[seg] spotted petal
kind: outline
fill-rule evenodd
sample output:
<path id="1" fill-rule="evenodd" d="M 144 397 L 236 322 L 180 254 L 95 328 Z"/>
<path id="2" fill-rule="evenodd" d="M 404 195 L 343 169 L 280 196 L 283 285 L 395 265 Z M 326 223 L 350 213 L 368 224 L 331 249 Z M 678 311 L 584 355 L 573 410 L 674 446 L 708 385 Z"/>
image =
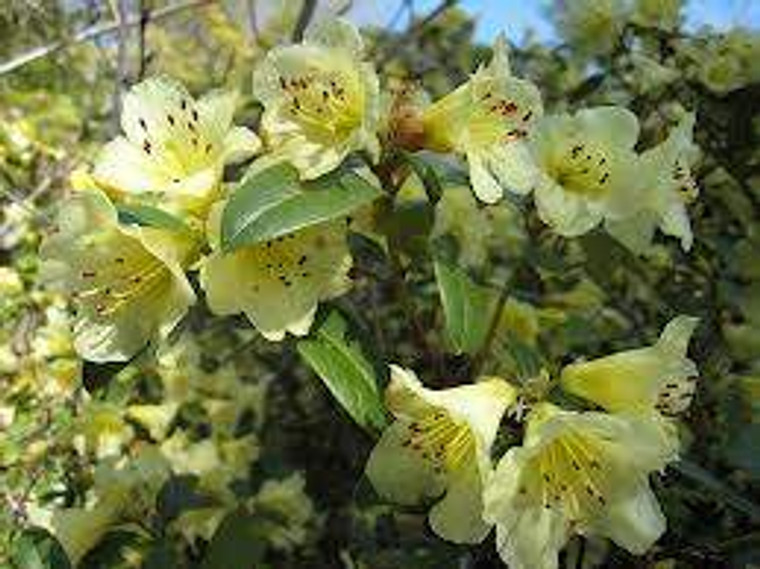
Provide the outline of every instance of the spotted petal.
<path id="1" fill-rule="evenodd" d="M 697 366 L 686 356 L 689 340 L 698 322 L 696 318 L 679 316 L 669 322 L 655 346 L 630 350 L 586 362 L 571 364 L 562 370 L 562 385 L 568 391 L 592 401 L 613 412 L 649 413 L 657 409 L 669 415 L 682 411 L 688 406 L 696 388 L 695 379 L 698 374 Z"/>
<path id="2" fill-rule="evenodd" d="M 179 202 L 178 207 L 192 209 L 208 206 L 218 188 L 224 164 L 252 156 L 261 144 L 253 133 L 239 127 L 233 131 L 232 120 L 237 98 L 231 93 L 213 92 L 196 101 L 181 84 L 167 77 L 155 77 L 134 86 L 124 97 L 121 121 L 124 136 L 118 137 L 106 146 L 96 161 L 94 175 L 96 181 L 110 192 L 152 194 L 168 194 L 170 200 Z"/>
<path id="3" fill-rule="evenodd" d="M 669 450 L 656 431 L 646 423 L 600 413 L 578 413 L 563 411 L 549 404 L 539 404 L 530 415 L 522 447 L 510 449 L 498 465 L 485 490 L 485 519 L 497 526 L 497 544 L 502 558 L 512 567 L 557 567 L 557 553 L 573 533 L 608 536 L 634 553 L 642 553 L 658 538 L 664 528 L 655 514 L 660 510 L 650 499 L 647 478 L 650 472 L 662 469 L 669 457 Z M 658 521 L 650 528 L 642 527 L 646 520 Z M 626 529 L 634 533 L 624 535 Z"/>
<path id="4" fill-rule="evenodd" d="M 440 497 L 429 513 L 431 528 L 443 538 L 458 543 L 478 543 L 487 535 L 490 527 L 482 518 L 482 490 L 484 482 L 490 475 L 490 449 L 504 411 L 515 399 L 515 390 L 500 378 L 485 379 L 479 383 L 445 390 L 430 390 L 423 387 L 413 372 L 391 365 L 391 380 L 386 392 L 386 403 L 397 419 L 386 431 L 370 457 L 366 472 L 379 493 L 390 500 L 405 504 L 415 504 Z"/>
<path id="5" fill-rule="evenodd" d="M 238 249 L 230 253 L 214 252 L 204 260 L 201 270 L 201 283 L 206 292 L 210 308 L 217 314 L 233 314 L 243 312 L 257 329 L 269 340 L 276 341 L 283 339 L 287 331 L 298 336 L 308 334 L 319 302 L 341 295 L 351 286 L 348 274 L 352 262 L 346 243 L 345 228 L 342 222 L 331 222 L 312 227 L 266 242 Z M 212 212 L 210 224 L 217 227 L 212 232 L 217 232 L 222 206 Z"/>
<path id="6" fill-rule="evenodd" d="M 357 31 L 348 23 L 339 20 L 322 23 L 308 34 L 304 43 L 272 49 L 254 72 L 254 93 L 263 102 L 265 109 L 262 119 L 262 131 L 272 152 L 290 161 L 306 179 L 315 178 L 333 169 L 353 150 L 367 149 L 371 152 L 376 152 L 380 102 L 378 78 L 372 67 L 361 59 L 362 45 Z"/>
<path id="7" fill-rule="evenodd" d="M 46 240 L 40 251 L 43 260 L 42 279 L 50 285 L 71 295 L 78 309 L 74 330 L 76 348 L 83 357 L 95 361 L 123 361 L 129 359 L 152 338 L 166 336 L 194 301 L 194 294 L 184 275 L 182 266 L 191 259 L 195 244 L 190 236 L 151 228 L 128 229 L 119 226 L 115 209 L 105 196 L 95 191 L 86 191 L 74 196 L 63 207 L 58 220 L 59 231 Z"/>

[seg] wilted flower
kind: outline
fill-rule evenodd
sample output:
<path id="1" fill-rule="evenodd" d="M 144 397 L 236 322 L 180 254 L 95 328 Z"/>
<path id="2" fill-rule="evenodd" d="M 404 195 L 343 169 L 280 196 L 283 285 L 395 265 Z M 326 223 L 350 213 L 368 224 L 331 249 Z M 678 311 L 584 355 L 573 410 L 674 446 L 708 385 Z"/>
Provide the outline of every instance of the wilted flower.
<path id="1" fill-rule="evenodd" d="M 303 43 L 271 49 L 254 73 L 254 93 L 265 106 L 261 127 L 267 143 L 275 155 L 285 158 L 294 165 L 305 179 L 315 178 L 336 168 L 351 151 L 366 149 L 372 154 L 378 153 L 377 131 L 380 105 L 378 77 L 371 65 L 363 60 L 363 43 L 358 31 L 347 21 L 338 19 L 323 22 L 308 29 Z"/>
<path id="2" fill-rule="evenodd" d="M 659 227 L 663 233 L 680 238 L 682 248 L 687 251 L 692 247 L 693 237 L 686 205 L 697 197 L 699 191 L 689 169 L 693 164 L 699 151 L 692 139 L 692 134 L 695 118 L 693 114 L 686 114 L 665 141 L 641 155 L 639 161 L 639 168 L 643 178 L 640 182 L 639 203 L 637 210 L 631 215 L 608 220 L 606 224 L 607 231 L 633 251 L 639 253 L 644 251 L 649 247 L 655 228 Z"/>
<path id="3" fill-rule="evenodd" d="M 519 79 L 511 75 L 505 39 L 501 37 L 495 42 L 493 58 L 488 65 L 477 70 L 470 80 L 448 95 L 432 104 L 423 114 L 426 144 L 431 149 L 442 151 L 453 150 L 467 157 L 473 191 L 478 198 L 487 203 L 494 203 L 502 197 L 504 190 L 520 193 L 531 191 L 536 171 L 524 140 L 543 111 L 540 94 L 536 86 L 530 81 Z"/>
<path id="4" fill-rule="evenodd" d="M 530 414 L 522 446 L 510 449 L 500 461 L 484 492 L 485 520 L 496 525 L 498 550 L 503 560 L 513 569 L 555 569 L 558 565 L 558 552 L 573 534 L 606 536 L 636 555 L 644 553 L 665 530 L 665 519 L 649 486 L 648 475 L 663 468 L 671 457 L 655 430 L 626 418 L 602 413 L 583 413 L 563 411 L 551 404 L 540 404 Z"/>
<path id="5" fill-rule="evenodd" d="M 482 518 L 482 488 L 491 471 L 490 449 L 495 439 L 502 414 L 516 399 L 516 390 L 500 378 L 487 378 L 478 383 L 444 390 L 432 390 L 424 388 L 414 373 L 397 366 L 391 366 L 391 380 L 386 392 L 386 404 L 397 419 L 384 433 L 370 456 L 366 469 L 367 475 L 380 495 L 396 503 L 411 505 L 428 500 L 440 500 L 430 510 L 429 521 L 434 531 L 443 538 L 460 543 L 477 543 L 485 537 L 491 527 Z"/>
<path id="6" fill-rule="evenodd" d="M 43 260 L 42 275 L 44 282 L 70 295 L 78 310 L 74 328 L 76 350 L 82 357 L 94 361 L 126 361 L 154 337 L 165 337 L 196 298 L 182 270 L 192 258 L 196 245 L 191 235 L 156 228 L 119 226 L 116 209 L 104 195 L 97 191 L 85 191 L 75 195 L 64 204 L 58 219 L 58 231 L 47 238 L 39 251 Z"/>
<path id="7" fill-rule="evenodd" d="M 195 211 L 204 208 L 217 197 L 224 165 L 244 159 L 255 153 L 261 145 L 255 134 L 246 128 L 231 126 L 237 97 L 230 93 L 213 92 L 196 101 L 179 82 L 167 77 L 150 78 L 134 87 L 124 97 L 121 124 L 124 133 L 104 147 L 95 164 L 94 175 L 97 182 L 111 194 L 127 194 L 156 195 L 171 209 Z"/>

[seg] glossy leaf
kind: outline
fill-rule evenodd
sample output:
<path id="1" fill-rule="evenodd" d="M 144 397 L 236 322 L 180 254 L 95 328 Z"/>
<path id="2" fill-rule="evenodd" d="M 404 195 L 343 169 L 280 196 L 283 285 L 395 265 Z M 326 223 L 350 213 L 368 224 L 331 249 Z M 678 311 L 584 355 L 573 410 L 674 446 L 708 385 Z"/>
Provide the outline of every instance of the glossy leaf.
<path id="1" fill-rule="evenodd" d="M 299 353 L 325 384 L 332 394 L 349 414 L 360 426 L 373 430 L 380 430 L 387 424 L 378 386 L 378 374 L 366 350 L 352 334 L 347 321 L 338 311 L 334 310 L 316 325 L 309 337 L 299 342 L 298 347 Z"/>
<path id="2" fill-rule="evenodd" d="M 404 156 L 407 162 L 411 167 L 415 174 L 423 185 L 430 204 L 436 204 L 441 198 L 443 191 L 442 185 L 438 175 L 433 166 L 428 162 L 419 154 L 405 153 Z"/>
<path id="3" fill-rule="evenodd" d="M 11 555 L 12 566 L 21 569 L 71 569 L 71 565 L 62 547 L 54 537 L 44 529 L 38 528 L 31 528 L 24 531 L 19 537 L 14 540 Z"/>
<path id="4" fill-rule="evenodd" d="M 492 305 L 492 296 L 489 290 L 473 282 L 464 270 L 450 262 L 440 259 L 436 259 L 434 265 L 435 274 L 444 313 L 448 337 L 457 353 L 476 354 L 484 342 L 488 328 Z"/>
<path id="5" fill-rule="evenodd" d="M 179 218 L 161 209 L 143 204 L 119 204 L 117 207 L 119 222 L 125 225 L 137 225 L 157 228 L 180 232 L 190 232 L 192 231 L 186 223 Z"/>
<path id="6" fill-rule="evenodd" d="M 244 179 L 229 201 L 223 213 L 221 234 L 222 246 L 227 251 L 243 246 L 266 241 L 311 226 L 346 216 L 358 208 L 371 202 L 381 195 L 381 191 L 354 172 L 339 170 L 312 182 L 300 183 L 292 166 L 285 164 L 279 164 Z"/>

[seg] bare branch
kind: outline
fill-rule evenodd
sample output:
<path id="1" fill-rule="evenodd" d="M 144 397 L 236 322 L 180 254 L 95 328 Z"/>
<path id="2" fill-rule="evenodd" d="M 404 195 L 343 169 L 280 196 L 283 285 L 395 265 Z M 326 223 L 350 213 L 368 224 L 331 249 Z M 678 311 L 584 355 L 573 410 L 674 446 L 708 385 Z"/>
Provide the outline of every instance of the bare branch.
<path id="1" fill-rule="evenodd" d="M 148 0 L 139 0 L 140 22 L 138 29 L 138 65 L 137 80 L 143 80 L 147 66 L 146 38 L 147 28 L 150 22 L 152 1 Z"/>
<path id="2" fill-rule="evenodd" d="M 317 4 L 317 0 L 304 0 L 292 34 L 292 39 L 295 43 L 301 41 L 304 33 L 314 14 Z"/>
<path id="3" fill-rule="evenodd" d="M 443 0 L 436 8 L 429 12 L 427 16 L 416 22 L 394 40 L 381 49 L 377 65 L 382 68 L 394 55 L 398 49 L 412 40 L 423 31 L 425 27 L 431 23 L 439 17 L 445 12 L 457 4 L 458 0 Z"/>
<path id="4" fill-rule="evenodd" d="M 117 31 L 119 27 L 118 21 L 91 26 L 75 34 L 70 40 L 59 41 L 33 49 L 15 58 L 0 65 L 0 75 L 7 74 L 35 61 L 46 57 L 77 44 L 86 42 Z M 151 22 L 163 19 L 183 11 L 215 4 L 219 0 L 188 0 L 152 12 L 150 16 Z M 130 28 L 141 25 L 141 17 L 128 20 L 126 27 Z"/>
<path id="5" fill-rule="evenodd" d="M 115 81 L 113 99 L 113 108 L 112 127 L 114 131 L 118 131 L 119 118 L 121 115 L 121 108 L 122 92 L 128 81 L 128 74 L 127 47 L 129 30 L 127 26 L 129 15 L 129 9 L 126 0 L 116 0 L 116 15 L 118 26 L 118 42 L 117 49 Z"/>

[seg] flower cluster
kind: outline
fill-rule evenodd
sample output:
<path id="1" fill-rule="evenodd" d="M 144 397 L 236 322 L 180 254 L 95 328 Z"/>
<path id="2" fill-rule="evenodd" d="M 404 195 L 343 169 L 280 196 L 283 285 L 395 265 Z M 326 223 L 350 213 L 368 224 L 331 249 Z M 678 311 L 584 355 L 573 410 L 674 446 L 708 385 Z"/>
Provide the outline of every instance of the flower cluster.
<path id="1" fill-rule="evenodd" d="M 435 502 L 429 513 L 430 526 L 440 537 L 458 543 L 479 543 L 495 526 L 498 551 L 510 568 L 557 568 L 557 554 L 573 535 L 607 537 L 636 555 L 646 552 L 665 530 L 665 520 L 649 484 L 649 476 L 662 470 L 679 456 L 676 417 L 688 408 L 695 392 L 698 369 L 685 353 L 697 320 L 680 315 L 668 324 L 655 345 L 563 367 L 558 380 L 565 392 L 582 398 L 607 412 L 566 410 L 545 400 L 537 401 L 527 382 L 522 388 L 497 377 L 485 377 L 473 384 L 440 390 L 426 389 L 411 371 L 392 365 L 390 382 L 386 391 L 386 405 L 395 417 L 372 452 L 365 472 L 381 496 L 405 506 Z M 504 413 L 526 416 L 522 445 L 511 447 L 493 468 L 490 455 Z"/>
<path id="2" fill-rule="evenodd" d="M 235 493 L 233 484 L 248 481 L 251 465 L 258 463 L 261 448 L 260 431 L 264 423 L 267 384 L 247 382 L 233 364 L 224 364 L 212 372 L 204 371 L 201 365 L 202 349 L 196 337 L 186 334 L 175 344 L 160 353 L 153 369 L 146 368 L 132 374 L 136 382 L 156 373 L 164 396 L 150 403 L 137 399 L 119 405 L 86 398 L 74 424 L 56 439 L 55 444 L 70 449 L 87 468 L 92 480 L 86 490 L 84 503 L 74 506 L 56 502 L 33 503 L 27 507 L 29 520 L 54 534 L 73 563 L 77 564 L 88 556 L 108 534 L 126 525 L 160 519 L 165 513 L 158 511 L 159 496 L 181 480 L 191 480 L 195 505 L 163 521 L 167 533 L 178 543 L 192 544 L 199 539 L 210 540 L 226 516 L 242 508 L 260 523 L 261 537 L 275 549 L 287 550 L 304 542 L 307 528 L 314 524 L 314 506 L 304 491 L 304 478 L 299 472 L 284 478 L 267 478 L 255 492 Z M 197 436 L 198 426 L 187 422 L 186 413 L 194 407 L 200 409 L 211 429 L 203 436 Z M 243 435 L 239 433 L 246 416 L 253 423 Z"/>
<path id="3" fill-rule="evenodd" d="M 324 223 L 230 252 L 220 250 L 220 218 L 230 193 L 222 178 L 225 165 L 247 160 L 261 151 L 262 141 L 250 129 L 232 125 L 236 96 L 218 91 L 195 100 L 179 83 L 163 76 L 136 85 L 125 97 L 121 123 L 124 133 L 103 148 L 91 173 L 78 173 L 73 181 L 76 194 L 61 208 L 56 230 L 41 247 L 43 280 L 68 294 L 77 307 L 75 334 L 78 353 L 92 361 L 127 361 L 152 340 L 165 338 L 197 299 L 185 272 L 198 271 L 210 308 L 219 315 L 244 313 L 265 337 L 280 341 L 286 333 L 307 334 L 320 301 L 342 294 L 349 286 L 347 275 L 351 265 L 344 221 Z M 362 57 L 362 43 L 357 31 L 345 22 L 334 21 L 311 30 L 303 44 L 272 50 L 255 73 L 256 93 L 265 106 L 261 129 L 268 153 L 254 167 L 286 160 L 298 169 L 303 179 L 310 179 L 335 169 L 351 150 L 377 151 L 376 129 L 378 101 L 377 77 Z M 155 206 L 176 217 L 174 224 L 129 224 L 122 211 Z"/>
<path id="4" fill-rule="evenodd" d="M 365 57 L 362 38 L 354 27 L 338 19 L 310 27 L 302 43 L 272 48 L 255 69 L 252 94 L 263 104 L 259 133 L 235 124 L 236 96 L 220 91 L 195 99 L 178 82 L 162 76 L 136 85 L 123 99 L 122 134 L 102 148 L 91 171 L 73 175 L 74 194 L 61 208 L 57 224 L 41 247 L 43 282 L 67 294 L 74 306 L 74 348 L 84 358 L 95 362 L 130 361 L 150 344 L 166 340 L 201 297 L 216 316 L 243 314 L 268 342 L 310 335 L 319 305 L 350 291 L 353 260 L 348 240 L 353 218 L 372 217 L 379 229 L 404 223 L 391 219 L 409 172 L 413 169 L 435 206 L 434 237 L 469 224 L 459 237 L 464 264 L 484 265 L 489 250 L 526 237 L 509 227 L 517 213 L 500 207 L 509 195 L 522 203 L 531 195 L 539 219 L 560 237 L 574 238 L 601 227 L 635 254 L 648 252 L 656 230 L 678 238 L 687 252 L 694 243 L 687 206 L 699 193 L 691 172 L 700 152 L 692 139 L 696 116 L 685 111 L 661 143 L 639 152 L 639 118 L 622 106 L 603 106 L 556 113 L 546 112 L 538 86 L 513 73 L 505 38 L 497 39 L 491 59 L 452 92 L 432 102 L 424 95 L 380 93 L 380 79 Z M 556 568 L 558 552 L 573 535 L 604 535 L 635 554 L 644 553 L 664 531 L 665 522 L 648 479 L 678 457 L 679 445 L 675 416 L 687 409 L 695 392 L 696 366 L 685 354 L 697 319 L 680 316 L 669 322 L 656 345 L 563 367 L 553 380 L 545 373 L 521 385 L 493 376 L 445 390 L 426 389 L 411 371 L 393 365 L 384 402 L 396 421 L 383 432 L 365 471 L 382 497 L 405 505 L 434 501 L 429 523 L 440 536 L 456 543 L 478 543 L 495 527 L 499 553 L 512 568 Z M 123 454 L 133 438 L 132 423 L 147 431 L 155 443 L 105 467 L 84 514 L 78 509 L 53 515 L 46 525 L 77 534 L 62 540 L 77 561 L 107 527 L 142 515 L 140 501 L 129 497 L 144 492 L 151 498 L 170 475 L 194 475 L 217 504 L 178 523 L 186 533 L 206 538 L 235 504 L 229 486 L 254 457 L 256 445 L 235 435 L 234 426 L 256 394 L 234 382 L 205 388 L 164 381 L 165 401 L 124 409 L 89 401 L 78 429 L 79 452 L 102 459 Z M 608 1 L 566 16 L 569 31 L 582 24 L 584 36 L 610 39 L 618 35 L 618 2 Z M 190 400 L 215 420 L 215 440 L 191 441 L 184 431 L 171 430 L 179 411 Z M 434 170 L 410 149 L 466 163 L 467 179 L 435 196 Z M 524 426 L 520 446 L 514 444 L 493 467 L 491 452 L 506 413 Z M 538 323 L 529 307 L 511 299 L 504 320 L 536 342 Z M 352 347 L 332 345 L 316 366 L 321 376 L 344 372 Z M 284 499 L 277 488 L 267 488 L 247 507 L 273 508 L 301 488 L 296 480 Z M 586 411 L 561 405 L 550 396 L 556 386 L 589 403 Z M 360 209 L 382 194 L 383 201 L 370 216 Z M 304 507 L 293 524 L 305 523 L 311 507 Z M 235 168 L 246 162 L 245 174 L 235 182 Z M 380 248 L 393 245 L 392 229 Z"/>
<path id="5" fill-rule="evenodd" d="M 198 270 L 209 306 L 217 315 L 243 313 L 266 338 L 281 341 L 287 332 L 300 336 L 308 332 L 320 301 L 343 294 L 349 287 L 350 258 L 343 221 L 328 221 L 228 252 L 220 246 L 221 222 L 230 191 L 222 178 L 224 166 L 261 152 L 262 143 L 252 131 L 232 124 L 236 97 L 217 91 L 196 101 L 177 83 L 162 76 L 137 85 L 125 97 L 122 121 L 123 135 L 110 142 L 99 155 L 92 173 L 77 176 L 78 193 L 61 209 L 57 231 L 42 246 L 44 280 L 68 293 L 77 306 L 76 343 L 79 353 L 93 361 L 128 360 L 153 338 L 164 338 L 197 298 L 184 272 Z M 500 201 L 507 192 L 523 195 L 533 192 L 539 216 L 561 236 L 578 236 L 603 223 L 611 235 L 636 252 L 646 251 L 656 227 L 679 238 L 685 250 L 693 243 L 686 206 L 698 193 L 690 171 L 698 148 L 692 143 L 693 115 L 686 115 L 663 143 L 639 155 L 635 150 L 639 128 L 637 118 L 623 107 L 601 107 L 545 117 L 538 87 L 512 74 L 505 40 L 498 38 L 491 61 L 450 94 L 430 104 L 417 103 L 418 120 L 407 120 L 420 128 L 424 148 L 465 156 L 475 197 L 488 204 Z M 266 154 L 254 163 L 249 174 L 281 161 L 292 164 L 303 180 L 315 179 L 336 169 L 351 152 L 362 151 L 377 160 L 382 124 L 394 123 L 392 115 L 381 120 L 378 79 L 370 64 L 362 58 L 362 40 L 354 28 L 338 19 L 312 28 L 302 44 L 273 49 L 260 64 L 254 76 L 254 93 L 264 104 L 261 128 Z M 181 224 L 157 227 L 125 224 L 121 206 L 159 206 L 180 218 Z M 397 112 L 397 105 L 390 105 L 385 114 Z"/>

